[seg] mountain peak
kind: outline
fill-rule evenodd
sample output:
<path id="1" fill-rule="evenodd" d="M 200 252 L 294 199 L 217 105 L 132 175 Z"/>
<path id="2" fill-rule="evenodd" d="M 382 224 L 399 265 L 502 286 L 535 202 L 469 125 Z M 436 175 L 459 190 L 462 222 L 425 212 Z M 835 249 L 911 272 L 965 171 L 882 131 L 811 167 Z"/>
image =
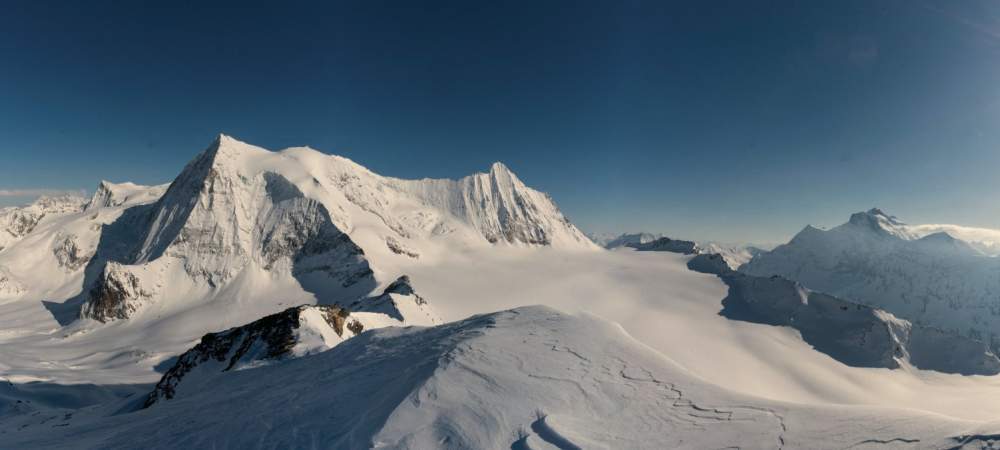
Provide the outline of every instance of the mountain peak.
<path id="1" fill-rule="evenodd" d="M 873 208 L 867 211 L 852 214 L 846 225 L 862 228 L 904 239 L 913 239 L 912 233 L 907 229 L 907 225 L 899 220 L 894 216 L 887 214 L 879 208 Z"/>
<path id="2" fill-rule="evenodd" d="M 510 173 L 510 169 L 503 163 L 499 161 L 492 163 L 490 170 L 491 173 Z"/>

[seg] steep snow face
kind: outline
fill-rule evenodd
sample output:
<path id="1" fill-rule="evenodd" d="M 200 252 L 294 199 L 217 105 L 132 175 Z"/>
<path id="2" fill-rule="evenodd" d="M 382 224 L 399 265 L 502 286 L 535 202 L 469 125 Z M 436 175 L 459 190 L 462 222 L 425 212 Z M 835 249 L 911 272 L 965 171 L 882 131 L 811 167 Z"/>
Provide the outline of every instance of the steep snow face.
<path id="1" fill-rule="evenodd" d="M 89 211 L 105 208 L 113 208 L 128 204 L 141 204 L 155 202 L 164 193 L 169 185 L 148 186 L 138 185 L 130 182 L 120 183 L 113 183 L 106 181 L 101 181 L 90 200 L 84 208 Z"/>
<path id="2" fill-rule="evenodd" d="M 137 222 L 144 230 L 133 242 L 134 248 L 124 251 L 118 249 L 101 255 L 111 261 L 94 287 L 82 311 L 82 316 L 102 321 L 128 318 L 144 304 L 162 297 L 162 290 L 155 287 L 170 283 L 162 274 L 171 266 L 181 266 L 190 282 L 216 288 L 229 282 L 252 266 L 269 272 L 286 273 L 299 278 L 315 280 L 320 276 L 328 282 L 356 295 L 364 293 L 374 285 L 373 274 L 360 248 L 344 233 L 334 225 L 327 209 L 322 203 L 306 197 L 300 189 L 279 173 L 268 171 L 246 171 L 241 162 L 269 152 L 221 136 L 213 145 L 187 166 L 156 204 L 137 212 L 137 217 L 128 219 L 130 225 Z M 119 234 L 111 237 L 127 242 L 129 237 Z"/>
<path id="3" fill-rule="evenodd" d="M 925 325 L 987 343 L 995 353 L 1000 347 L 1000 259 L 986 257 L 967 243 L 942 232 L 922 235 L 909 226 L 874 208 L 867 212 L 854 214 L 847 223 L 827 231 L 807 226 L 787 244 L 755 257 L 741 269 L 747 274 L 761 276 L 779 275 L 798 282 L 809 288 L 880 308 L 916 324 Z"/>
<path id="4" fill-rule="evenodd" d="M 549 196 L 528 187 L 503 164 L 495 162 L 488 173 L 479 173 L 456 180 L 438 179 L 405 180 L 379 176 L 344 158 L 327 157 L 328 173 L 319 179 L 327 179 L 350 203 L 375 216 L 383 223 L 389 238 L 405 242 L 430 238 L 443 238 L 462 245 L 477 245 L 481 241 L 514 245 L 540 245 L 571 249 L 592 249 L 597 247 L 563 216 Z M 297 157 L 317 157 L 303 154 L 301 149 L 293 149 Z"/>
<path id="5" fill-rule="evenodd" d="M 0 425 L 6 444 L 18 448 L 100 447 L 105 448 L 166 448 L 181 445 L 194 448 L 388 448 L 411 449 L 444 448 L 624 448 L 647 449 L 680 448 L 848 448 L 885 443 L 909 443 L 924 448 L 940 448 L 985 441 L 997 426 L 958 421 L 911 411 L 860 407 L 815 407 L 778 403 L 741 395 L 705 383 L 628 336 L 620 327 L 591 316 L 570 316 L 545 307 L 524 307 L 430 328 L 386 328 L 364 333 L 323 353 L 245 370 L 230 371 L 184 387 L 184 394 L 149 408 L 128 413 L 135 402 L 128 399 L 76 411 L 53 409 L 10 412 Z"/>

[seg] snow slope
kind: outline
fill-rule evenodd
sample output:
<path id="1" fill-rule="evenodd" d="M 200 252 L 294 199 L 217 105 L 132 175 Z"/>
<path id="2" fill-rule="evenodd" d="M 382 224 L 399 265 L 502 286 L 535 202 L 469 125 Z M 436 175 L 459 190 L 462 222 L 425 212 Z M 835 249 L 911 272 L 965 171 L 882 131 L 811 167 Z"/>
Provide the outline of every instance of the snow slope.
<path id="1" fill-rule="evenodd" d="M 780 275 L 796 281 L 809 288 L 877 307 L 917 324 L 926 325 L 988 343 L 995 353 L 1000 349 L 1000 259 L 985 256 L 971 245 L 944 232 L 921 234 L 926 228 L 909 226 L 877 209 L 852 215 L 847 223 L 826 231 L 808 226 L 786 244 L 755 257 L 741 269 L 748 274 L 761 276 Z"/>
<path id="2" fill-rule="evenodd" d="M 7 446 L 41 448 L 389 448 L 412 449 L 443 448 L 563 449 L 584 448 L 881 448 L 886 444 L 906 445 L 910 448 L 940 448 L 984 443 L 1000 425 L 965 422 L 884 408 L 811 407 L 754 399 L 701 382 L 680 367 L 628 336 L 620 327 L 591 316 L 572 316 L 544 307 L 525 307 L 431 328 L 382 328 L 349 340 L 327 352 L 267 366 L 231 372 L 215 378 L 187 396 L 127 414 L 130 399 L 70 413 L 52 409 L 9 413 L 0 426 Z"/>

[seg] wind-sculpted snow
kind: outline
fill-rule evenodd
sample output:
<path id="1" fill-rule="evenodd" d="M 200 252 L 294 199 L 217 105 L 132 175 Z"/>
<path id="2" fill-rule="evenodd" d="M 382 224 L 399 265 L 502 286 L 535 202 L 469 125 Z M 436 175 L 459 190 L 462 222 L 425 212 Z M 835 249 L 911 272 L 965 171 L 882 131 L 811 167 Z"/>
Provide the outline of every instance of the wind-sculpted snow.
<path id="1" fill-rule="evenodd" d="M 796 328 L 801 334 L 803 339 L 818 350 L 849 366 L 896 368 L 904 361 L 920 369 L 968 375 L 995 375 L 1000 373 L 1000 360 L 982 342 L 902 320 L 885 311 L 809 290 L 794 282 L 778 276 L 764 277 L 749 276 L 731 270 L 720 255 L 701 254 L 689 261 L 690 269 L 719 275 L 729 287 L 729 294 L 722 302 L 723 308 L 720 314 L 731 319 Z"/>
<path id="2" fill-rule="evenodd" d="M 184 394 L 146 409 L 133 409 L 137 399 L 124 399 L 82 409 L 36 407 L 7 414 L 0 423 L 4 444 L 16 448 L 329 448 L 466 449 L 627 448 L 632 449 L 703 448 L 791 449 L 872 448 L 887 444 L 908 444 L 915 448 L 942 448 L 948 445 L 986 441 L 997 427 L 884 408 L 844 407 L 814 407 L 773 402 L 742 395 L 707 384 L 630 337 L 620 327 L 592 316 L 573 316 L 543 307 L 525 307 L 429 328 L 384 328 L 362 333 L 322 353 L 240 370 L 229 370 L 186 387 Z"/>
<path id="3" fill-rule="evenodd" d="M 942 232 L 922 235 L 909 226 L 877 210 L 853 214 L 849 222 L 828 231 L 807 227 L 786 244 L 755 257 L 741 269 L 747 274 L 759 276 L 781 275 L 812 289 L 883 309 L 902 319 L 987 343 L 994 352 L 1000 351 L 1000 259 L 983 255 L 967 243 Z"/>

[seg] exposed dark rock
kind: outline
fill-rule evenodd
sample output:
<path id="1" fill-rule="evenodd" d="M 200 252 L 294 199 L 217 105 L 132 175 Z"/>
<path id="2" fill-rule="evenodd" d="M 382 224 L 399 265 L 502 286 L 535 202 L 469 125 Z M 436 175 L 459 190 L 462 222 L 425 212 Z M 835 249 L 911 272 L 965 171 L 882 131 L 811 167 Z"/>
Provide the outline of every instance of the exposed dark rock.
<path id="1" fill-rule="evenodd" d="M 427 301 L 416 293 L 411 284 L 408 276 L 403 275 L 386 287 L 381 295 L 358 300 L 350 305 L 351 311 L 366 312 L 372 312 L 385 314 L 397 320 L 404 321 L 403 315 L 391 294 L 395 294 L 405 296 L 412 296 L 415 303 L 421 306 L 426 305 Z"/>
<path id="2" fill-rule="evenodd" d="M 200 365 L 210 361 L 218 363 L 222 372 L 229 371 L 241 363 L 245 364 L 257 360 L 276 360 L 287 356 L 296 343 L 296 331 L 300 326 L 301 314 L 310 308 L 319 311 L 326 322 L 338 335 L 343 336 L 346 319 L 350 316 L 350 312 L 338 306 L 332 305 L 307 305 L 289 308 L 281 312 L 267 316 L 245 325 L 220 332 L 206 334 L 195 347 L 182 354 L 172 368 L 167 371 L 147 398 L 143 407 L 148 408 L 161 399 L 170 399 L 174 397 L 177 386 L 186 375 Z M 364 328 L 359 322 L 353 321 L 347 328 L 356 334 Z M 253 349 L 255 353 L 249 354 Z"/>
<path id="3" fill-rule="evenodd" d="M 55 245 L 53 249 L 53 253 L 61 267 L 71 272 L 79 269 L 88 263 L 92 255 L 84 253 L 79 247 L 77 243 L 77 236 L 70 234 L 62 234 L 57 237 Z"/>
<path id="4" fill-rule="evenodd" d="M 106 267 L 103 275 L 91 289 L 88 294 L 88 300 L 81 310 L 81 316 L 104 322 L 116 319 L 125 319 L 138 308 L 137 301 L 150 296 L 148 292 L 143 289 L 138 278 L 120 265 L 112 263 Z"/>
<path id="5" fill-rule="evenodd" d="M 680 240 L 676 240 L 665 237 L 663 237 L 653 241 L 645 243 L 630 243 L 625 245 L 640 251 L 663 251 L 683 254 L 688 255 L 694 254 L 697 252 L 695 243 L 691 241 Z"/>
<path id="6" fill-rule="evenodd" d="M 393 252 L 397 254 L 408 256 L 415 259 L 419 258 L 419 254 L 405 247 L 397 240 L 391 236 L 387 236 L 386 241 L 387 247 Z"/>

